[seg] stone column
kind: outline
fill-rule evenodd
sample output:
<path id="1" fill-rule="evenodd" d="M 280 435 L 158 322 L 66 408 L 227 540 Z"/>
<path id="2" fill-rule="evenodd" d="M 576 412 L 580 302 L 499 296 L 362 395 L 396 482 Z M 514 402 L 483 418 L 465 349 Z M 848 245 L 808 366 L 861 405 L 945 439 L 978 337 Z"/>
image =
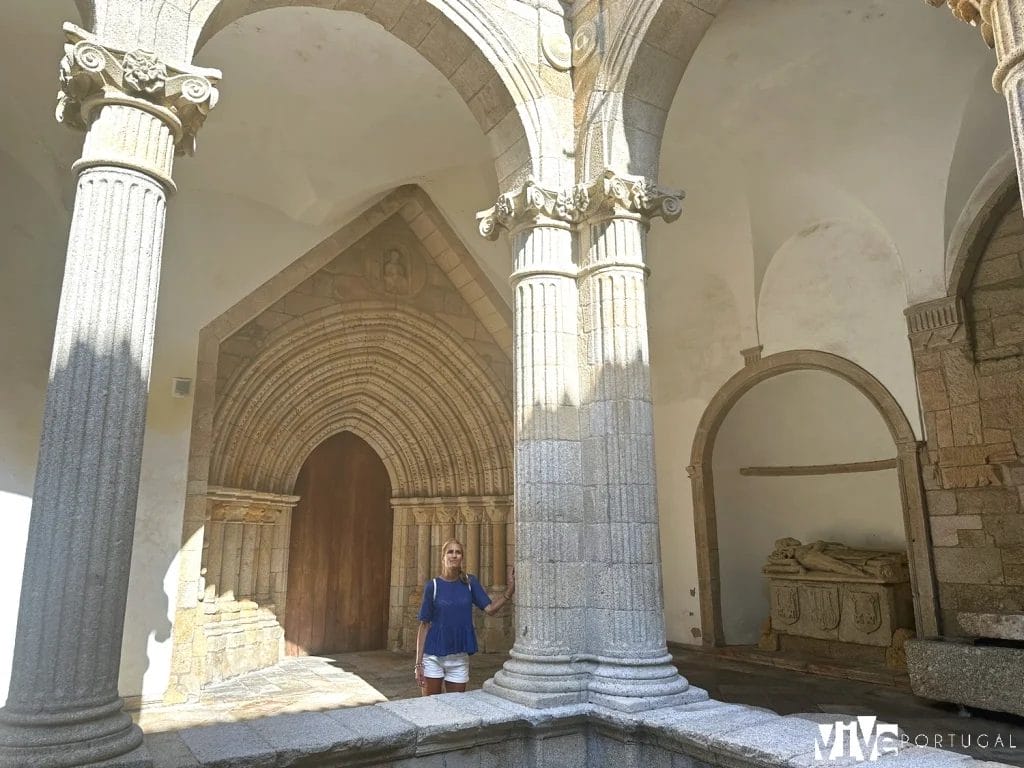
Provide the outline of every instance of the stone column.
<path id="1" fill-rule="evenodd" d="M 417 533 L 416 556 L 416 585 L 421 588 L 430 577 L 432 572 L 431 551 L 431 541 L 433 513 L 429 510 L 418 509 L 413 512 Z"/>
<path id="2" fill-rule="evenodd" d="M 166 197 L 173 188 L 171 174 L 174 151 L 191 150 L 195 134 L 216 97 L 217 71 L 169 66 L 145 51 L 114 51 L 73 25 L 64 25 L 68 41 L 61 64 L 58 120 L 87 131 L 82 157 L 74 166 L 78 181 L 47 392 L 9 694 L 0 716 L 0 766 L 70 767 L 125 755 L 141 744 L 142 734 L 124 711 L 118 693 L 118 677 L 151 359 Z"/>
<path id="3" fill-rule="evenodd" d="M 507 566 L 507 533 L 509 524 L 507 510 L 503 508 L 491 507 L 487 509 L 487 518 L 490 526 L 492 586 L 505 586 Z"/>
<path id="4" fill-rule="evenodd" d="M 572 257 L 572 236 L 567 199 L 528 182 L 518 191 L 501 195 L 494 207 L 478 215 L 481 234 L 493 240 L 503 228 L 510 233 L 513 246 L 514 333 L 513 354 L 515 440 L 514 487 L 517 582 L 515 642 L 508 661 L 484 689 L 530 706 L 547 706 L 586 701 L 586 664 L 578 660 L 584 648 L 582 517 L 580 466 L 576 272 Z"/>
<path id="5" fill-rule="evenodd" d="M 480 570 L 480 525 L 482 517 L 482 510 L 474 503 L 463 506 L 460 511 L 466 533 L 465 544 L 465 571 L 477 575 L 481 583 L 485 583 L 484 578 Z"/>
<path id="6" fill-rule="evenodd" d="M 992 81 L 994 89 L 1003 94 L 1007 102 L 1011 133 L 1022 200 L 1024 202 L 1024 5 L 1018 0 L 925 0 L 932 6 L 948 5 L 956 17 L 979 28 L 983 39 L 988 46 L 996 51 L 997 62 Z"/>
<path id="7" fill-rule="evenodd" d="M 680 215 L 681 192 L 665 192 L 642 180 L 625 179 L 607 171 L 593 183 L 579 186 L 574 196 L 580 208 L 581 228 L 579 285 L 582 329 L 581 428 L 587 569 L 586 628 L 590 653 L 596 662 L 589 685 L 589 701 L 609 707 L 634 711 L 706 698 L 706 693 L 689 687 L 672 664 L 665 640 L 658 512 L 656 493 L 645 284 L 646 235 L 651 218 L 659 216 L 671 222 Z"/>

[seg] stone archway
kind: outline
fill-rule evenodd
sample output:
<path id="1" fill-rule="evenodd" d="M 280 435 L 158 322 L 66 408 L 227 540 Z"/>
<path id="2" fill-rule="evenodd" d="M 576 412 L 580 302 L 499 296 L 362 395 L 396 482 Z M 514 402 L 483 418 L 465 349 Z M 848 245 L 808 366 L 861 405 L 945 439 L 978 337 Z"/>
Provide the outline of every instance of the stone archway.
<path id="1" fill-rule="evenodd" d="M 712 458 L 717 435 L 730 410 L 743 395 L 758 384 L 777 375 L 798 370 L 816 370 L 833 374 L 853 385 L 875 406 L 891 434 L 897 450 L 897 469 L 906 535 L 918 636 L 931 637 L 938 633 L 938 623 L 934 574 L 921 477 L 919 445 L 908 420 L 892 394 L 872 375 L 851 361 L 829 353 L 811 350 L 794 350 L 753 360 L 726 382 L 709 403 L 696 430 L 688 471 L 692 484 L 702 636 L 705 645 L 720 646 L 725 644 L 722 616 L 718 537 Z"/>
<path id="2" fill-rule="evenodd" d="M 554 188 L 572 183 L 572 167 L 565 151 L 572 146 L 571 127 L 558 118 L 557 90 L 539 76 L 537 63 L 527 60 L 512 33 L 519 18 L 501 18 L 501 13 L 464 0 L 380 0 L 371 4 L 348 0 L 199 0 L 191 12 L 188 36 L 185 46 L 187 60 L 220 30 L 239 18 L 276 7 L 299 6 L 361 13 L 418 52 L 453 84 L 491 144 L 499 188 L 508 189 L 529 177 Z M 570 77 L 565 73 L 561 89 L 571 93 Z"/>
<path id="3" fill-rule="evenodd" d="M 964 299 L 970 291 L 977 267 L 982 258 L 997 227 L 1011 209 L 1020 202 L 1020 196 L 1013 156 L 1008 153 L 991 168 L 976 188 L 950 235 L 946 261 L 948 267 L 947 296 Z"/>
<path id="4" fill-rule="evenodd" d="M 577 79 L 592 85 L 582 124 L 577 126 L 578 145 L 576 154 L 582 159 L 577 174 L 582 179 L 590 178 L 606 167 L 657 180 L 661 151 L 662 133 L 675 95 L 690 59 L 727 0 L 696 4 L 679 0 L 631 0 L 616 12 L 617 26 L 610 18 L 603 20 L 611 28 L 599 37 L 596 20 L 581 26 L 574 41 L 577 49 L 598 46 L 598 37 L 603 38 L 601 55 L 590 56 L 577 67 Z"/>
<path id="5" fill-rule="evenodd" d="M 383 462 L 391 486 L 394 519 L 387 647 L 408 648 L 415 639 L 415 613 L 420 589 L 439 562 L 435 551 L 446 537 L 456 535 L 467 544 L 467 563 L 486 587 L 502 586 L 511 546 L 511 317 L 506 306 L 429 198 L 416 187 L 403 187 L 377 203 L 215 320 L 202 331 L 196 386 L 171 679 L 165 699 L 173 702 L 197 691 L 212 678 L 205 666 L 221 664 L 222 656 L 211 657 L 203 635 L 214 630 L 209 617 L 221 616 L 220 635 L 246 620 L 263 632 L 259 651 L 236 656 L 254 668 L 275 663 L 283 652 L 280 621 L 287 618 L 287 566 L 294 485 L 306 458 L 323 440 L 347 430 L 366 442 Z M 477 631 L 484 649 L 507 648 L 511 623 L 509 617 L 485 617 Z M 239 558 L 232 554 L 226 570 L 217 554 L 247 542 L 267 558 L 258 561 L 257 576 L 239 580 Z M 409 285 L 390 284 L 382 268 L 396 247 L 401 253 Z M 219 585 L 245 585 L 228 595 Z M 234 536 L 225 549 L 225 532 Z"/>

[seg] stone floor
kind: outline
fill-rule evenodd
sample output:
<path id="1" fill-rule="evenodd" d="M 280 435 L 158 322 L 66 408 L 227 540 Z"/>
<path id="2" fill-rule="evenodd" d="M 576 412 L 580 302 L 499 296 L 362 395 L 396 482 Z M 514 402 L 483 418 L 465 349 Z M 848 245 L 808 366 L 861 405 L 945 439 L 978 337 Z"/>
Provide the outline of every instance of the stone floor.
<path id="1" fill-rule="evenodd" d="M 957 750 L 981 759 L 1024 767 L 1024 719 L 981 712 L 962 717 L 956 707 L 920 699 L 904 689 L 869 683 L 822 677 L 715 656 L 703 651 L 674 649 L 677 666 L 692 684 L 704 688 L 717 700 L 768 708 L 782 714 L 809 713 L 842 716 L 877 714 L 881 720 L 896 723 L 919 744 Z M 196 704 L 145 707 L 134 715 L 146 733 L 176 730 L 203 723 L 235 721 L 276 714 L 333 709 L 419 695 L 412 675 L 412 655 L 374 651 L 323 657 L 290 658 L 273 668 L 210 687 Z M 502 654 L 479 654 L 473 658 L 470 688 L 477 688 L 498 669 L 505 659 Z"/>

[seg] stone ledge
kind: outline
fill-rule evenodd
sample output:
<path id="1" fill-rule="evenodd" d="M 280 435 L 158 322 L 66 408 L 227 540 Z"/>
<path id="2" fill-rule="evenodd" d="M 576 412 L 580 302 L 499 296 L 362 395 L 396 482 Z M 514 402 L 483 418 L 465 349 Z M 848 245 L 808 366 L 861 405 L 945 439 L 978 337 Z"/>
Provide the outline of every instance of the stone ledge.
<path id="1" fill-rule="evenodd" d="M 1021 672 L 1024 667 L 1024 649 L 989 645 L 976 645 L 938 640 L 913 640 L 906 644 L 907 664 L 913 692 L 918 696 L 995 711 L 1024 715 L 1024 689 L 1020 686 Z"/>
<path id="2" fill-rule="evenodd" d="M 735 768 L 814 767 L 814 747 L 820 731 L 812 717 L 783 717 L 764 709 L 709 700 L 663 709 L 628 714 L 588 704 L 533 710 L 479 690 L 470 693 L 388 702 L 366 707 L 264 717 L 241 723 L 224 723 L 146 736 L 154 768 L 253 768 L 402 765 L 406 768 L 429 768 L 446 764 L 553 768 L 564 765 L 587 766 L 603 755 L 625 755 L 648 768 L 727 766 Z M 920 747 L 905 747 L 896 755 L 884 755 L 878 762 L 886 768 L 970 768 L 984 765 L 960 754 Z M 109 768 L 124 768 L 127 764 L 108 763 Z"/>

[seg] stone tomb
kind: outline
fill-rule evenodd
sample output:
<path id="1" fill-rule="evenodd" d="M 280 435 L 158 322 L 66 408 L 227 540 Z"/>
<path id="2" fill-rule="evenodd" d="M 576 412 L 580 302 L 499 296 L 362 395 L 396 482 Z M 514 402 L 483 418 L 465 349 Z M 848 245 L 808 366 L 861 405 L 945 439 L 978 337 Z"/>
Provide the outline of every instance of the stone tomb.
<path id="1" fill-rule="evenodd" d="M 778 539 L 762 572 L 768 580 L 771 608 L 769 629 L 759 644 L 763 650 L 798 652 L 825 657 L 884 662 L 891 667 L 902 668 L 905 664 L 902 651 L 905 640 L 914 635 L 913 602 L 905 553 L 854 549 L 839 543 L 818 541 L 806 545 L 793 538 Z"/>

